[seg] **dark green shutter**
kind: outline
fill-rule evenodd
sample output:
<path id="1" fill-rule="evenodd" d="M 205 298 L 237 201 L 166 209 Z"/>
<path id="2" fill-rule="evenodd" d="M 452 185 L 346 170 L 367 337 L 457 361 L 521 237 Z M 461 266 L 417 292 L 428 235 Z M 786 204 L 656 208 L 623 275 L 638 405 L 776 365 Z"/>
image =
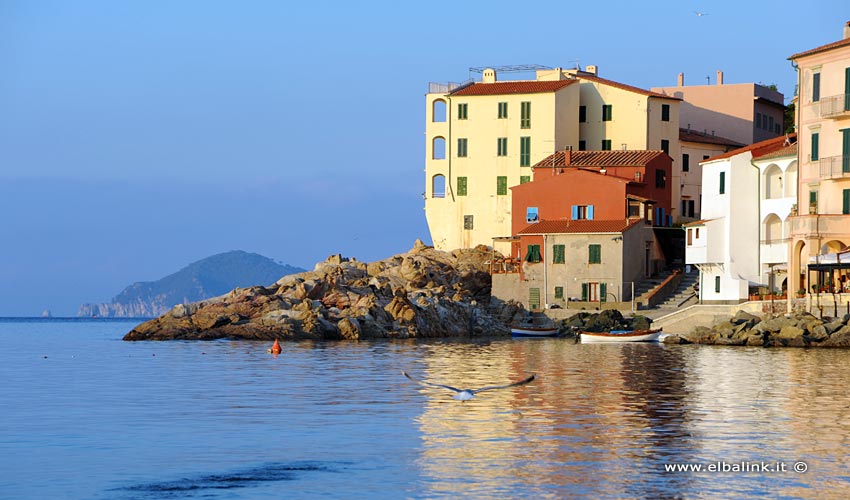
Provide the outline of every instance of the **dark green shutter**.
<path id="1" fill-rule="evenodd" d="M 531 148 L 530 137 L 520 137 L 521 142 L 520 161 L 520 166 L 530 166 L 530 150 Z"/>
<path id="2" fill-rule="evenodd" d="M 531 310 L 540 309 L 540 292 L 539 288 L 529 288 L 529 307 Z"/>
<path id="3" fill-rule="evenodd" d="M 507 195 L 507 176 L 497 176 L 497 195 Z"/>
<path id="4" fill-rule="evenodd" d="M 606 302 L 607 288 L 606 284 L 601 282 L 600 287 L 600 302 Z"/>
<path id="5" fill-rule="evenodd" d="M 525 183 L 530 182 L 530 176 L 521 176 L 520 179 L 520 184 L 524 184 Z"/>
<path id="6" fill-rule="evenodd" d="M 716 276 L 715 279 L 715 291 L 716 293 L 720 293 L 720 276 Z"/>
<path id="7" fill-rule="evenodd" d="M 812 101 L 817 103 L 820 99 L 820 73 L 813 74 L 812 89 Z"/>
<path id="8" fill-rule="evenodd" d="M 581 300 L 586 302 L 588 299 L 588 284 L 586 283 L 582 283 L 581 286 Z"/>
<path id="9" fill-rule="evenodd" d="M 846 173 L 850 172 L 850 129 L 844 129 L 840 131 L 843 133 L 842 144 L 842 172 Z"/>
<path id="10" fill-rule="evenodd" d="M 467 177 L 457 177 L 457 192 L 458 196 L 467 196 Z"/>
<path id="11" fill-rule="evenodd" d="M 725 192 L 725 175 L 726 173 L 721 171 L 720 173 L 719 186 L 719 194 L 724 194 Z"/>
<path id="12" fill-rule="evenodd" d="M 844 109 L 846 111 L 850 111 L 850 67 L 845 68 L 845 72 Z"/>
<path id="13" fill-rule="evenodd" d="M 811 133 L 811 160 L 814 161 L 819 159 L 819 133 Z"/>
<path id="14" fill-rule="evenodd" d="M 850 213 L 850 189 L 844 189 L 843 192 L 843 206 L 842 213 L 846 215 Z"/>

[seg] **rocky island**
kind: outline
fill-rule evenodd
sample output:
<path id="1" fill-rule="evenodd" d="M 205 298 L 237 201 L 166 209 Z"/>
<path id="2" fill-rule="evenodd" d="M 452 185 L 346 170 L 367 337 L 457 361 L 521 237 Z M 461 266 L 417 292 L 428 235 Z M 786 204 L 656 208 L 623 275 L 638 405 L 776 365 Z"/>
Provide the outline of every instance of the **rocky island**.
<path id="1" fill-rule="evenodd" d="M 510 320 L 523 309 L 515 303 L 490 303 L 491 281 L 487 266 L 494 252 L 485 246 L 448 252 L 437 250 L 418 240 L 409 252 L 371 263 L 365 263 L 335 255 L 316 265 L 314 270 L 285 276 L 272 285 L 237 288 L 222 296 L 189 304 L 179 304 L 160 317 L 138 325 L 123 340 L 211 339 L 228 338 L 264 340 L 420 338 L 437 337 L 510 335 Z"/>

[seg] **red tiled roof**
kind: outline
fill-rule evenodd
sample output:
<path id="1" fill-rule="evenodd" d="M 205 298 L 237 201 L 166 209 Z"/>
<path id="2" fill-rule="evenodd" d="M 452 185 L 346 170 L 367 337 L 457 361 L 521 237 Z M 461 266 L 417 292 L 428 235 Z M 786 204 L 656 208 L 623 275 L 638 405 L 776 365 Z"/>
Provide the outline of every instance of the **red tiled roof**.
<path id="1" fill-rule="evenodd" d="M 537 223 L 532 224 L 516 233 L 529 235 L 542 234 L 587 233 L 621 233 L 627 229 L 643 221 L 642 219 L 606 220 L 542 220 Z"/>
<path id="2" fill-rule="evenodd" d="M 802 52 L 793 55 L 788 58 L 790 60 L 794 60 L 799 58 L 834 49 L 850 45 L 850 38 L 846 38 L 841 40 L 824 45 Z"/>
<path id="3" fill-rule="evenodd" d="M 569 151 L 570 161 L 566 163 L 567 151 L 559 151 L 535 164 L 534 167 L 603 167 L 626 166 L 644 166 L 660 156 L 667 154 L 662 151 L 644 150 L 616 150 L 612 151 Z"/>
<path id="4" fill-rule="evenodd" d="M 554 81 L 509 81 L 489 83 L 476 83 L 463 88 L 451 94 L 453 96 L 473 96 L 540 93 L 553 92 L 570 85 L 576 82 L 576 80 L 556 80 Z"/>
<path id="5" fill-rule="evenodd" d="M 707 144 L 711 144 L 735 147 L 738 148 L 746 145 L 723 137 L 713 135 L 709 135 L 693 130 L 680 128 L 679 135 L 680 141 L 693 142 Z"/>
<path id="6" fill-rule="evenodd" d="M 704 225 L 714 219 L 702 219 L 704 220 L 700 220 L 689 222 L 683 225 L 686 227 L 696 226 L 700 226 Z"/>
<path id="7" fill-rule="evenodd" d="M 680 98 L 663 94 L 620 83 L 584 73 L 578 73 L 576 76 L 581 79 L 599 83 L 621 89 L 651 97 L 682 101 L 682 99 Z"/>
<path id="8" fill-rule="evenodd" d="M 754 156 L 754 159 L 759 159 L 759 160 L 785 157 L 797 155 L 797 144 L 795 141 L 793 144 L 783 147 L 777 150 L 756 156 Z"/>
<path id="9" fill-rule="evenodd" d="M 786 147 L 785 143 L 786 139 L 796 142 L 796 133 L 792 133 L 787 136 L 780 136 L 763 141 L 741 148 L 733 150 L 723 154 L 712 157 L 699 163 L 709 162 L 717 160 L 729 158 L 751 150 L 754 159 Z"/>

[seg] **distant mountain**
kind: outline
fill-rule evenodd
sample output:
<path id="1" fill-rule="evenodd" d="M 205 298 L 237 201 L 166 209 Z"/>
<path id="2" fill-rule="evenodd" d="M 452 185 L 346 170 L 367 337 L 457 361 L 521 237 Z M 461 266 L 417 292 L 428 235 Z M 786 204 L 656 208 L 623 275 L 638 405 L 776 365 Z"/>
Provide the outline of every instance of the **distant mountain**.
<path id="1" fill-rule="evenodd" d="M 259 285 L 268 285 L 287 275 L 303 272 L 304 269 L 277 263 L 271 259 L 258 254 L 241 251 L 231 251 L 212 256 L 193 263 L 175 273 L 153 282 L 137 282 L 127 287 L 108 303 L 81 305 L 77 315 L 87 317 L 156 317 L 162 315 L 177 304 L 194 302 L 224 294 L 235 288 Z"/>

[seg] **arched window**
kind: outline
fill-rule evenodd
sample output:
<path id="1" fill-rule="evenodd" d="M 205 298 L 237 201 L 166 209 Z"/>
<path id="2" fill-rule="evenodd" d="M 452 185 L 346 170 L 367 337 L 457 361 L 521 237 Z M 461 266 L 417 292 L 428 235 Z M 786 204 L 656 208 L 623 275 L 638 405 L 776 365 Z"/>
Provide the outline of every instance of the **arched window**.
<path id="1" fill-rule="evenodd" d="M 432 159 L 441 160 L 446 158 L 446 142 L 445 138 L 437 136 L 432 141 Z"/>
<path id="2" fill-rule="evenodd" d="M 445 176 L 441 174 L 433 175 L 432 182 L 432 198 L 444 198 L 446 195 L 446 183 Z"/>
<path id="3" fill-rule="evenodd" d="M 769 244 L 772 243 L 777 242 L 783 238 L 783 227 L 781 219 L 775 214 L 771 213 L 764 220 L 763 226 L 764 228 L 764 241 Z"/>
<path id="4" fill-rule="evenodd" d="M 773 164 L 766 169 L 764 174 L 765 196 L 766 199 L 780 198 L 784 196 L 782 173 L 781 169 L 777 165 Z"/>
<path id="5" fill-rule="evenodd" d="M 446 122 L 447 118 L 447 114 L 446 112 L 447 106 L 445 101 L 441 99 L 433 100 L 432 107 L 432 122 Z"/>
<path id="6" fill-rule="evenodd" d="M 787 168 L 785 172 L 784 179 L 784 184 L 785 188 L 784 197 L 795 197 L 797 190 L 797 162 L 793 161 Z"/>

